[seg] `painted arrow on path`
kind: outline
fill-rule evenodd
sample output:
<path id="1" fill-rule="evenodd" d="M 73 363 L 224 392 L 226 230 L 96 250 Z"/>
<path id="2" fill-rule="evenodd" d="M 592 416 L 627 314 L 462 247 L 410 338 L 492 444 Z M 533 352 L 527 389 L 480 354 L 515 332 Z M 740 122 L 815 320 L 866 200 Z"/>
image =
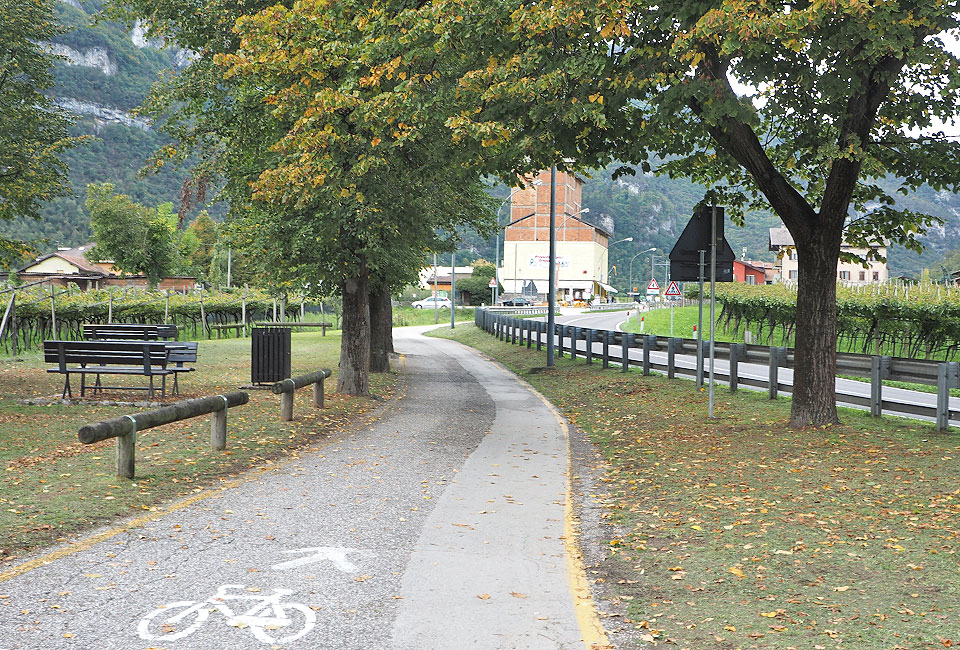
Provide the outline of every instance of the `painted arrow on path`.
<path id="1" fill-rule="evenodd" d="M 287 554 L 311 554 L 271 566 L 272 570 L 287 570 L 322 562 L 328 561 L 341 571 L 348 573 L 356 573 L 359 568 L 347 559 L 348 554 L 354 553 L 359 554 L 363 552 L 356 549 L 331 547 L 311 547 L 287 551 L 283 552 Z"/>

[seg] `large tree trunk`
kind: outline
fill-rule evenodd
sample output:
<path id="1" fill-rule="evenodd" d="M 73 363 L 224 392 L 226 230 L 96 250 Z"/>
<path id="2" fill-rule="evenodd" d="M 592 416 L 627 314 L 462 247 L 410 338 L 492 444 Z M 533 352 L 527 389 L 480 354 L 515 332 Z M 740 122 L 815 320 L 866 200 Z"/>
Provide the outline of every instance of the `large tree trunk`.
<path id="1" fill-rule="evenodd" d="M 363 258 L 357 276 L 346 280 L 343 285 L 342 296 L 342 339 L 337 388 L 337 392 L 343 394 L 368 396 L 369 391 L 370 335 L 369 292 L 369 273 Z"/>
<path id="2" fill-rule="evenodd" d="M 379 373 L 390 372 L 389 355 L 393 350 L 392 327 L 392 306 L 389 288 L 384 288 L 372 290 L 369 297 L 370 309 L 371 334 L 370 347 L 370 371 Z"/>
<path id="3" fill-rule="evenodd" d="M 818 229 L 808 240 L 796 240 L 799 266 L 796 321 L 798 325 L 796 332 L 795 352 L 794 387 L 791 414 L 791 426 L 800 427 L 838 423 L 835 395 L 836 357 L 836 305 L 837 263 L 842 235 L 841 229 Z"/>

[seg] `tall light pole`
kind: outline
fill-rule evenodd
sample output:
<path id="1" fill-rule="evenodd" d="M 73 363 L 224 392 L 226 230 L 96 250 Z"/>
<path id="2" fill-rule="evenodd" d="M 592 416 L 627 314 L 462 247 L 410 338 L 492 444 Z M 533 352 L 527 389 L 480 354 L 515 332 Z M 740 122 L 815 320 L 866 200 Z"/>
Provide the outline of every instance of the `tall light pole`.
<path id="1" fill-rule="evenodd" d="M 555 265 L 556 257 L 556 165 L 552 165 L 550 177 L 549 242 L 548 296 L 547 335 L 547 358 L 546 363 L 547 367 L 553 367 L 555 363 L 555 345 L 554 341 L 555 333 L 555 317 L 556 271 Z"/>
<path id="2" fill-rule="evenodd" d="M 633 262 L 637 257 L 643 254 L 650 252 L 655 252 L 657 247 L 653 247 L 639 252 L 632 257 L 630 263 L 630 270 L 629 279 L 631 289 L 634 285 L 632 284 L 634 277 L 632 272 Z"/>
<path id="3" fill-rule="evenodd" d="M 498 209 L 497 214 L 496 246 L 495 253 L 495 274 L 494 279 L 497 285 L 494 289 L 493 304 L 496 305 L 499 298 L 499 280 L 498 275 L 499 271 L 500 251 L 501 210 L 511 201 L 513 196 L 516 192 L 526 188 L 519 187 L 513 189 Z M 530 186 L 534 187 L 544 184 L 540 178 L 530 182 Z"/>

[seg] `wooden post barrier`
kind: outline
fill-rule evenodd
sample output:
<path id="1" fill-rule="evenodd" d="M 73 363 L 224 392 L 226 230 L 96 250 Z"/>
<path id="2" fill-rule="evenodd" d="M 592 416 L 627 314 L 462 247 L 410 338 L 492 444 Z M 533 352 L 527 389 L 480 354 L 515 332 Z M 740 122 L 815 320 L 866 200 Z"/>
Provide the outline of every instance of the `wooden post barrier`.
<path id="1" fill-rule="evenodd" d="M 117 475 L 126 478 L 134 478 L 136 432 L 177 421 L 212 413 L 211 428 L 211 448 L 218 450 L 226 449 L 226 409 L 248 403 L 249 395 L 245 392 L 237 391 L 221 395 L 211 396 L 180 401 L 154 410 L 119 417 L 80 427 L 78 434 L 79 441 L 84 444 L 90 444 L 111 438 L 117 438 Z"/>
<path id="2" fill-rule="evenodd" d="M 326 329 L 333 329 L 333 323 L 327 322 L 307 322 L 285 321 L 259 321 L 253 324 L 257 327 L 276 327 L 299 328 L 321 328 L 322 337 L 326 335 Z"/>
<path id="3" fill-rule="evenodd" d="M 281 413 L 280 420 L 290 422 L 293 418 L 293 402 L 295 390 L 310 384 L 314 384 L 314 407 L 323 409 L 324 403 L 324 379 L 331 376 L 332 372 L 330 369 L 323 369 L 296 377 L 285 379 L 276 383 L 272 387 L 272 393 L 281 395 Z"/>

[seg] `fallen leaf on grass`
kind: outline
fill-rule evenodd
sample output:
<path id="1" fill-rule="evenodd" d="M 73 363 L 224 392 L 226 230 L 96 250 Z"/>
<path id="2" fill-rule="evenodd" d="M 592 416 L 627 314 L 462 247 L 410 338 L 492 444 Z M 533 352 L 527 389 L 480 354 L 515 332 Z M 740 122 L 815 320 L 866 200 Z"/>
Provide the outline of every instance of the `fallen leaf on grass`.
<path id="1" fill-rule="evenodd" d="M 519 592 L 511 592 L 511 596 L 515 597 L 516 598 L 527 598 L 527 595 Z"/>
<path id="2" fill-rule="evenodd" d="M 476 597 L 482 600 L 487 600 L 491 598 L 492 597 L 488 594 L 484 593 L 485 594 L 480 594 Z"/>

